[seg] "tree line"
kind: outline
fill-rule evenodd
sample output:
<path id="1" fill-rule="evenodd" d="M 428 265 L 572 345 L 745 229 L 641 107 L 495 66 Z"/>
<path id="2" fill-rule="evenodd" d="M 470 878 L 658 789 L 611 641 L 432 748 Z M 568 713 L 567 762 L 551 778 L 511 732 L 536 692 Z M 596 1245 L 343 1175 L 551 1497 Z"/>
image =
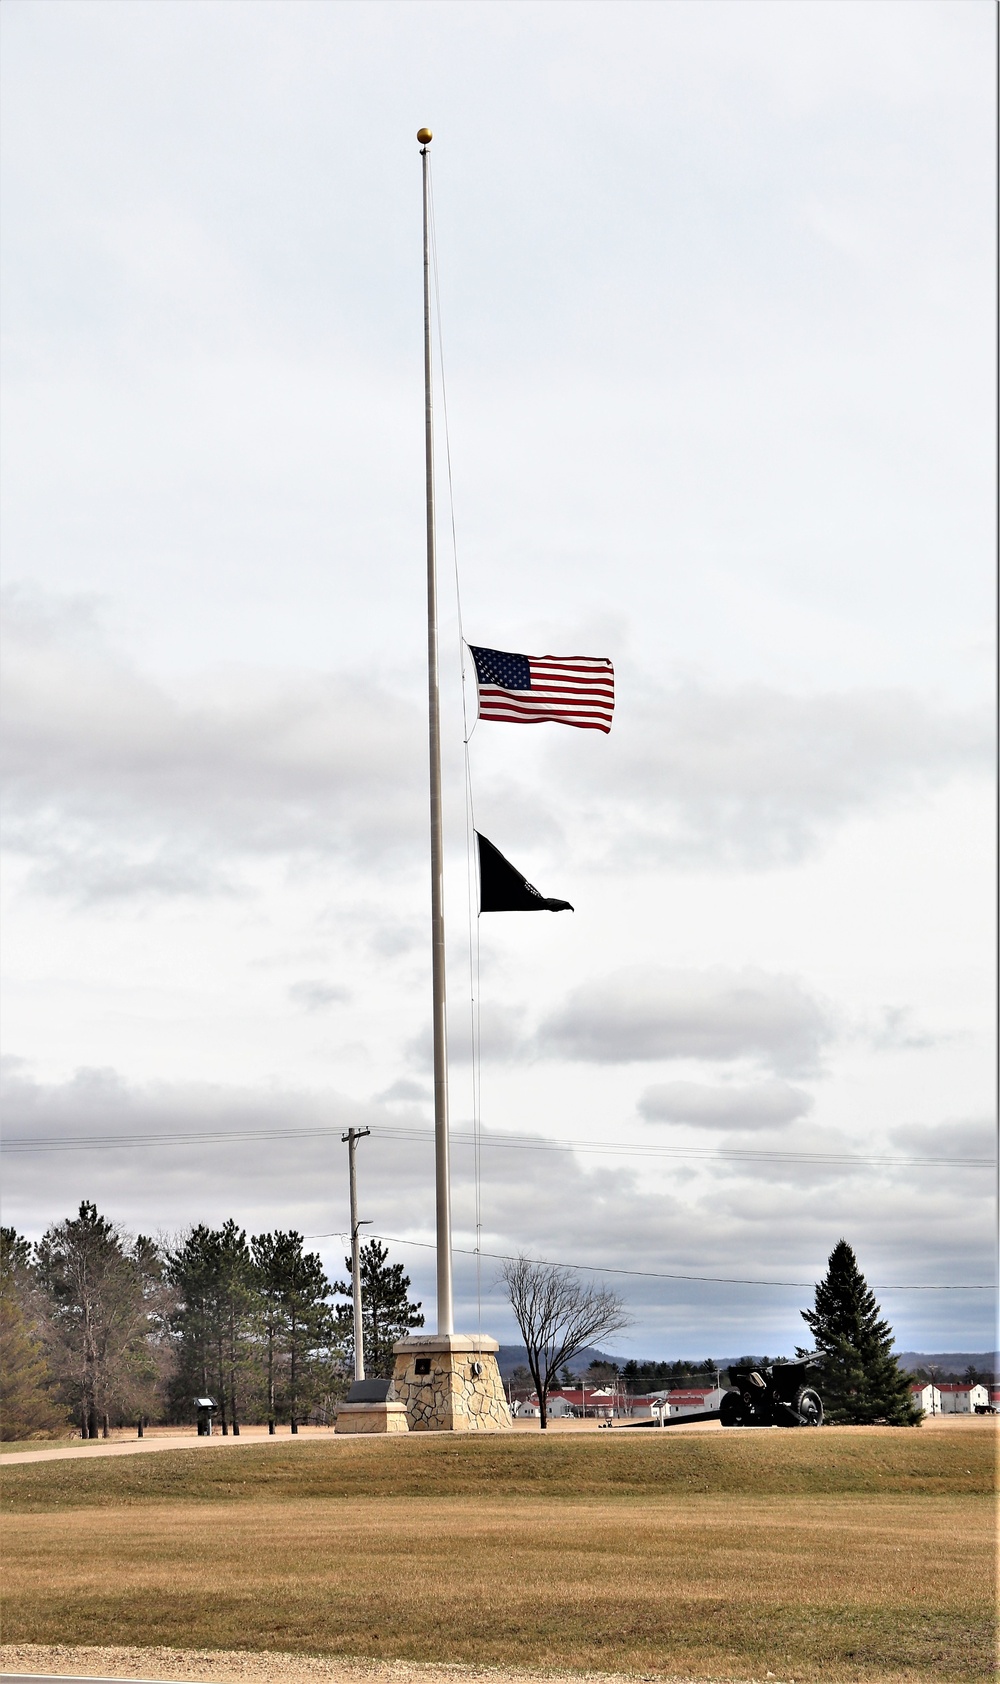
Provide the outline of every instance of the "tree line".
<path id="1" fill-rule="evenodd" d="M 231 1219 L 216 1230 L 200 1223 L 171 1243 L 128 1233 L 84 1201 L 77 1216 L 55 1225 L 33 1246 L 12 1228 L 0 1229 L 0 1436 L 7 1440 L 50 1435 L 75 1425 L 84 1437 L 107 1435 L 112 1426 L 153 1421 L 190 1422 L 196 1396 L 212 1397 L 222 1432 L 238 1434 L 242 1423 L 291 1424 L 330 1420 L 353 1372 L 353 1314 L 349 1281 L 329 1282 L 318 1254 L 304 1250 L 303 1236 L 293 1230 L 250 1235 Z M 839 1241 L 829 1258 L 827 1274 L 816 1286 L 814 1308 L 802 1312 L 818 1356 L 826 1418 L 833 1423 L 914 1424 L 921 1416 L 909 1393 L 912 1380 L 892 1356 L 893 1335 L 846 1239 Z M 548 1394 L 580 1353 L 629 1324 L 622 1298 L 607 1286 L 582 1283 L 571 1270 L 520 1257 L 506 1261 L 501 1271 L 525 1345 L 528 1371 L 546 1427 Z M 361 1248 L 361 1272 L 366 1371 L 391 1377 L 394 1341 L 423 1324 L 422 1306 L 409 1300 L 410 1279 L 375 1239 Z M 655 1384 L 715 1377 L 714 1363 L 592 1363 L 585 1378 L 635 1393 Z"/>
<path id="2" fill-rule="evenodd" d="M 923 1414 L 910 1393 L 913 1376 L 901 1369 L 893 1353 L 894 1335 L 860 1269 L 853 1248 L 842 1238 L 829 1256 L 826 1277 L 816 1285 L 813 1307 L 800 1312 L 812 1336 L 811 1349 L 797 1348 L 797 1357 L 815 1355 L 826 1418 L 831 1424 L 867 1424 L 916 1425 Z M 570 1271 L 520 1257 L 505 1264 L 502 1272 L 526 1350 L 527 1366 L 513 1377 L 526 1389 L 529 1379 L 538 1400 L 541 1428 L 546 1428 L 549 1395 L 555 1385 L 574 1381 L 568 1365 L 590 1342 L 622 1330 L 630 1322 L 621 1298 L 608 1287 L 583 1286 Z M 707 1359 L 699 1365 L 659 1363 L 591 1364 L 586 1373 L 586 1381 L 618 1385 L 629 1394 L 699 1379 L 729 1381 L 729 1373 Z M 776 1358 L 748 1357 L 738 1364 L 765 1368 Z"/>
<path id="3" fill-rule="evenodd" d="M 107 1436 L 112 1427 L 150 1422 L 191 1422 L 195 1396 L 212 1396 L 222 1432 L 239 1434 L 240 1424 L 288 1422 L 294 1433 L 301 1422 L 330 1420 L 353 1375 L 353 1317 L 349 1279 L 329 1282 L 320 1258 L 294 1229 L 249 1235 L 232 1218 L 216 1229 L 200 1223 L 172 1242 L 131 1234 L 84 1201 L 75 1216 L 52 1226 L 34 1246 L 12 1228 L 0 1229 L 0 1436 L 5 1440 L 49 1436 L 75 1428 L 84 1438 Z M 410 1279 L 379 1242 L 370 1240 L 361 1250 L 366 1372 L 391 1376 L 394 1341 L 423 1322 L 420 1305 L 410 1302 Z"/>

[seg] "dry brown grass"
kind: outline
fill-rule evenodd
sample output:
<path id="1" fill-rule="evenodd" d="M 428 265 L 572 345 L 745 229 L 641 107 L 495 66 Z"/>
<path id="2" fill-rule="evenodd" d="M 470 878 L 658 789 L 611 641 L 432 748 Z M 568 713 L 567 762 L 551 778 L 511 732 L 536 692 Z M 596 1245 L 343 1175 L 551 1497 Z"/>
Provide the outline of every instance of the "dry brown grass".
<path id="1" fill-rule="evenodd" d="M 828 1680 L 991 1678 L 992 1541 L 991 1464 L 992 1435 L 903 1432 L 854 1436 L 817 1433 L 714 1435 L 664 1443 L 665 1435 L 530 1440 L 342 1442 L 213 1458 L 187 1452 L 127 1461 L 56 1463 L 7 1470 L 5 1639 L 39 1643 L 174 1645 L 187 1648 L 265 1650 L 538 1668 Z"/>
<path id="2" fill-rule="evenodd" d="M 157 1506 L 26 1515 L 7 1521 L 6 1639 L 42 1642 L 177 1644 L 214 1648 L 240 1647 L 550 1667 L 787 1674 L 828 1678 L 878 1676 L 886 1670 L 942 1679 L 990 1676 L 986 1630 L 992 1590 L 988 1515 L 971 1527 L 967 1501 L 943 1499 L 760 1499 L 751 1506 L 704 1496 L 698 1503 L 675 1499 L 542 1502 L 516 1499 L 497 1505 L 386 1500 Z"/>
<path id="3" fill-rule="evenodd" d="M 5 1510 L 177 1501 L 185 1502 L 361 1496 L 501 1498 L 506 1496 L 605 1497 L 714 1493 L 737 1497 L 852 1494 L 985 1495 L 994 1491 L 995 1425 L 983 1419 L 971 1430 L 928 1432 L 914 1429 L 834 1428 L 818 1431 L 628 1431 L 571 1435 L 542 1434 L 460 1438 L 454 1435 L 336 1438 L 235 1445 L 233 1440 L 150 1456 L 101 1456 L 96 1450 L 71 1460 L 0 1466 L 0 1502 Z"/>

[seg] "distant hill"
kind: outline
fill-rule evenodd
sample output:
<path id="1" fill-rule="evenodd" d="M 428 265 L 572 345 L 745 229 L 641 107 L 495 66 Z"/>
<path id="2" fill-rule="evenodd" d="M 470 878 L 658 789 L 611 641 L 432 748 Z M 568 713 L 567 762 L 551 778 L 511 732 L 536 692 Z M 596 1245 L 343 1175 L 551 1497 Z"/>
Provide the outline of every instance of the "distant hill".
<path id="1" fill-rule="evenodd" d="M 899 1365 L 905 1369 L 937 1367 L 943 1373 L 953 1373 L 960 1376 L 970 1364 L 980 1371 L 1000 1373 L 1000 1352 L 970 1352 L 924 1353 L 907 1351 L 896 1353 Z"/>
<path id="2" fill-rule="evenodd" d="M 501 1377 L 509 1380 L 517 1367 L 527 1367 L 527 1353 L 524 1346 L 501 1344 L 497 1356 Z M 575 1373 L 595 1362 L 609 1362 L 621 1367 L 627 1359 L 610 1355 L 592 1347 L 585 1347 L 571 1360 L 570 1368 Z"/>

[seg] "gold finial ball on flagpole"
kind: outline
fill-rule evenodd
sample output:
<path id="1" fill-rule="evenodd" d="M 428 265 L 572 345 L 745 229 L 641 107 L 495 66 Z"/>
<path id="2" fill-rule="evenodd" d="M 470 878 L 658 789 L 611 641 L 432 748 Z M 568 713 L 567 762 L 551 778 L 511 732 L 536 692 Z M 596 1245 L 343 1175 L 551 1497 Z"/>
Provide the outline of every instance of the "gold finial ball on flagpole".
<path id="1" fill-rule="evenodd" d="M 417 133 L 416 137 L 418 141 L 422 146 L 426 146 L 431 142 L 433 137 L 432 132 L 427 128 L 421 128 Z"/>

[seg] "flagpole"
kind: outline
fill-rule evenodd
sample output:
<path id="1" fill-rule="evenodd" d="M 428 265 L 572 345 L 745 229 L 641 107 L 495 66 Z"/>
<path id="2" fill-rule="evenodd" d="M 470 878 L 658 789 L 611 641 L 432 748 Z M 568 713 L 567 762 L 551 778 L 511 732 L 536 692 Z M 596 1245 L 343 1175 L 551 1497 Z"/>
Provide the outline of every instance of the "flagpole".
<path id="1" fill-rule="evenodd" d="M 429 130 L 421 129 L 416 137 L 421 144 L 422 173 L 426 517 L 431 878 L 433 1034 L 437 1287 L 437 1333 L 453 1334 L 452 1252 L 451 1231 L 445 950 L 443 879 L 443 838 L 435 516 L 433 440 L 429 212 Z"/>

